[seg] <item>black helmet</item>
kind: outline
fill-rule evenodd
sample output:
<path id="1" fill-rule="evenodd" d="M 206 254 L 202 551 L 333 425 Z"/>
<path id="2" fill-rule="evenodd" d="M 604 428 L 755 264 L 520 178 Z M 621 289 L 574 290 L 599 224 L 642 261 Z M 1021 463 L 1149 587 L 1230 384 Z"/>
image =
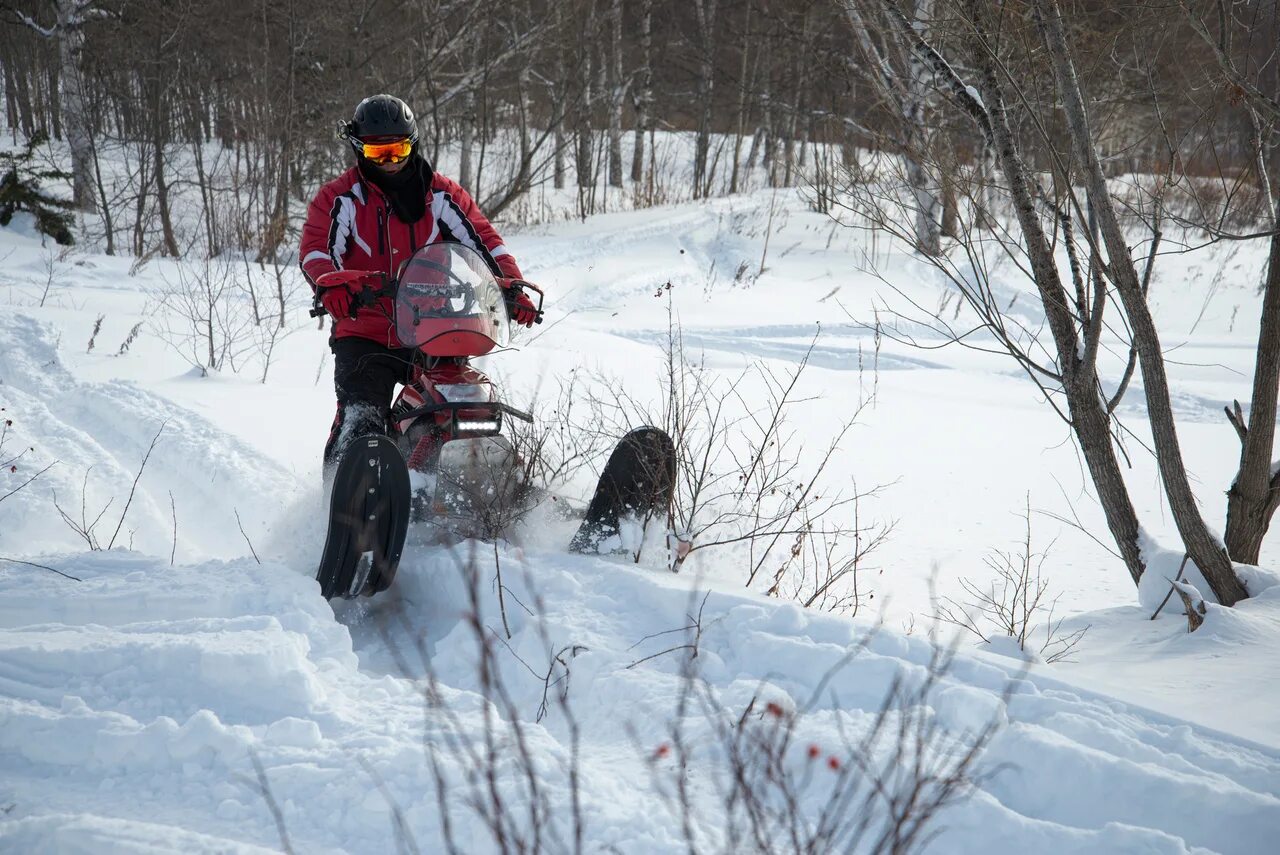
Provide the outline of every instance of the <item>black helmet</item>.
<path id="1" fill-rule="evenodd" d="M 416 119 L 412 111 L 402 99 L 386 94 L 378 94 L 365 99 L 356 106 L 351 122 L 340 123 L 340 136 L 351 141 L 352 145 L 359 148 L 360 141 L 381 137 L 407 138 L 416 144 L 418 138 L 418 129 Z"/>

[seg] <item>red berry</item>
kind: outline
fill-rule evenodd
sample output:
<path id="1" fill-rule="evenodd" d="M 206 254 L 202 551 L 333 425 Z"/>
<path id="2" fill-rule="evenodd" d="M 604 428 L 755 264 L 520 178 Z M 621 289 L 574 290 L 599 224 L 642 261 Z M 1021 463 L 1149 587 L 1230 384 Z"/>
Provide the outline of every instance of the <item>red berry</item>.
<path id="1" fill-rule="evenodd" d="M 807 756 L 812 760 L 818 758 L 821 752 L 820 748 L 815 744 L 810 744 L 807 750 Z"/>
<path id="2" fill-rule="evenodd" d="M 779 718 L 783 716 L 784 712 L 783 708 L 778 703 L 770 701 L 766 706 L 766 712 L 774 717 Z"/>
<path id="3" fill-rule="evenodd" d="M 670 746 L 666 742 L 657 747 L 654 753 L 654 758 L 659 759 L 666 757 L 670 752 Z"/>
<path id="4" fill-rule="evenodd" d="M 838 771 L 841 766 L 840 760 L 834 756 L 830 756 L 828 759 L 827 764 L 830 769 L 834 771 Z"/>

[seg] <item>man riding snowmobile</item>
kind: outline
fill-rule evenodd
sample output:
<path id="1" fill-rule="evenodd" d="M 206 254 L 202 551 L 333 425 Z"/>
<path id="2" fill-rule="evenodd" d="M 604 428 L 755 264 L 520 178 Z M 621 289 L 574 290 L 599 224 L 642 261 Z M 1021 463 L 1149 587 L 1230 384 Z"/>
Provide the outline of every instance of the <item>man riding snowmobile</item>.
<path id="1" fill-rule="evenodd" d="M 356 150 L 357 164 L 321 189 L 309 207 L 300 247 L 300 265 L 324 310 L 334 318 L 331 337 L 337 410 L 324 453 L 325 482 L 331 484 L 329 529 L 318 575 L 325 597 L 366 595 L 387 589 L 396 572 L 410 517 L 439 522 L 458 510 L 457 501 L 439 502 L 443 447 L 460 448 L 459 439 L 493 441 L 509 473 L 520 463 L 509 443 L 499 435 L 504 414 L 531 421 L 532 417 L 494 398 L 489 379 L 469 365 L 467 359 L 505 345 L 507 318 L 526 327 L 541 321 L 541 289 L 523 280 L 515 260 L 468 193 L 455 182 L 435 172 L 418 148 L 418 128 L 411 109 L 397 97 L 376 94 L 358 104 L 352 120 L 339 123 L 339 136 Z M 609 460 L 570 549 L 577 552 L 597 552 L 620 532 L 622 518 L 633 512 L 649 520 L 669 504 L 674 483 L 674 454 L 669 437 L 655 428 L 639 428 L 623 438 Z M 409 467 L 433 479 L 435 487 L 410 490 Z M 514 494 L 522 503 L 540 496 L 534 485 L 520 485 Z M 445 477 L 446 492 L 454 494 L 459 482 Z M 479 491 L 503 502 L 507 491 Z M 404 385 L 393 408 L 396 385 Z"/>
<path id="2" fill-rule="evenodd" d="M 324 467 L 329 474 L 352 438 L 382 431 L 396 384 L 404 381 L 410 364 L 409 353 L 397 337 L 387 308 L 353 306 L 354 295 L 383 276 L 392 277 L 417 248 L 439 242 L 458 242 L 478 252 L 505 288 L 522 281 L 520 269 L 499 235 L 464 188 L 435 171 L 420 151 L 418 122 L 405 101 L 381 93 L 360 101 L 350 121 L 339 122 L 339 137 L 348 142 L 356 153 L 356 165 L 322 187 L 310 204 L 299 247 L 300 265 L 318 300 L 334 320 L 330 342 L 334 358 L 334 379 L 337 401 L 336 414 L 324 452 Z M 515 295 L 512 320 L 526 326 L 533 325 L 538 313 L 524 291 Z"/>

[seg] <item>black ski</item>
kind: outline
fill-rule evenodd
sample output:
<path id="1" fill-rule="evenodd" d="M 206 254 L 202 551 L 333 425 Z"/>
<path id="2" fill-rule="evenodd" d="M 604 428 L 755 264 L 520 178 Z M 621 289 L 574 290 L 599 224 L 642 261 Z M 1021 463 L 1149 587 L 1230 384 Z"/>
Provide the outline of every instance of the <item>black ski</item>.
<path id="1" fill-rule="evenodd" d="M 647 520 L 653 518 L 664 519 L 674 493 L 676 470 L 676 456 L 672 439 L 663 431 L 654 427 L 643 427 L 630 431 L 616 446 L 606 465 L 585 516 L 569 547 L 572 553 L 599 553 L 601 543 L 619 533 L 622 516 L 633 515 Z"/>
<path id="2" fill-rule="evenodd" d="M 396 572 L 405 540 L 411 508 L 409 474 L 402 455 L 394 442 L 386 436 L 372 435 L 359 438 L 350 444 L 337 467 L 331 491 L 328 533 L 317 576 L 326 599 L 374 594 L 389 587 Z"/>

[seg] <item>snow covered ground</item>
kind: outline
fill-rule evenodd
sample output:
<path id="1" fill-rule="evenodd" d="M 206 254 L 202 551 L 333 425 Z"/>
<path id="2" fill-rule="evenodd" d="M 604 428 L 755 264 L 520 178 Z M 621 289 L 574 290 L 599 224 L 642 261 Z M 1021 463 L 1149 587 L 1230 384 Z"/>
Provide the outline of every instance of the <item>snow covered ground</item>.
<path id="1" fill-rule="evenodd" d="M 178 264 L 74 253 L 60 260 L 18 226 L 0 234 L 0 406 L 11 421 L 0 459 L 31 449 L 0 477 L 0 496 L 43 473 L 0 503 L 0 800 L 0 852 L 259 851 L 440 851 L 447 835 L 466 853 L 501 850 L 486 819 L 496 797 L 514 822 L 503 834 L 541 834 L 544 849 L 593 851 L 664 852 L 686 849 L 686 833 L 705 851 L 747 851 L 753 844 L 730 837 L 724 793 L 733 780 L 725 734 L 786 735 L 779 762 L 797 788 L 793 813 L 812 821 L 851 778 L 852 750 L 872 733 L 887 692 L 898 685 L 932 729 L 926 756 L 945 766 L 992 723 L 1001 724 L 978 762 L 974 793 L 942 811 L 929 852 L 1270 852 L 1280 824 L 1280 587 L 1259 570 L 1256 596 L 1232 611 L 1214 607 L 1193 636 L 1172 607 L 1153 622 L 1118 560 L 1063 516 L 1104 532 L 1065 428 L 1006 360 L 968 350 L 914 350 L 877 337 L 859 323 L 899 298 L 866 269 L 870 262 L 922 306 L 938 306 L 944 286 L 926 266 L 813 212 L 790 194 L 764 193 L 526 229 L 506 235 L 527 274 L 548 289 L 549 322 L 487 365 L 516 403 L 547 397 L 570 371 L 594 372 L 641 400 L 658 396 L 669 305 L 679 318 L 686 347 L 750 399 L 761 391 L 753 366 L 792 370 L 818 333 L 790 420 L 809 457 L 869 398 L 827 474 L 834 489 L 886 485 L 861 513 L 898 524 L 859 582 L 873 597 L 852 621 L 747 592 L 739 554 L 698 552 L 681 574 L 563 552 L 571 529 L 547 521 L 499 550 L 509 601 L 510 641 L 496 612 L 491 547 L 444 549 L 412 542 L 392 592 L 368 602 L 327 605 L 311 577 L 322 537 L 318 460 L 333 411 L 325 333 L 306 321 L 300 293 L 266 378 L 250 354 L 242 371 L 202 376 L 166 337 L 154 294 L 179 278 Z M 1208 250 L 1162 260 L 1153 286 L 1186 450 L 1208 518 L 1220 527 L 1238 445 L 1220 407 L 1248 394 L 1261 255 Z M 1070 662 L 1030 665 L 962 640 L 958 657 L 931 682 L 931 592 L 959 598 L 961 577 L 985 580 L 990 549 L 1017 550 L 1029 494 L 1034 538 L 1067 630 L 1089 626 Z M 1129 448 L 1142 523 L 1155 539 L 1173 542 L 1151 462 L 1137 441 Z M 1141 416 L 1141 390 L 1133 390 L 1127 414 Z M 1262 564 L 1280 561 L 1274 538 Z M 587 472 L 568 487 L 585 494 Z"/>

